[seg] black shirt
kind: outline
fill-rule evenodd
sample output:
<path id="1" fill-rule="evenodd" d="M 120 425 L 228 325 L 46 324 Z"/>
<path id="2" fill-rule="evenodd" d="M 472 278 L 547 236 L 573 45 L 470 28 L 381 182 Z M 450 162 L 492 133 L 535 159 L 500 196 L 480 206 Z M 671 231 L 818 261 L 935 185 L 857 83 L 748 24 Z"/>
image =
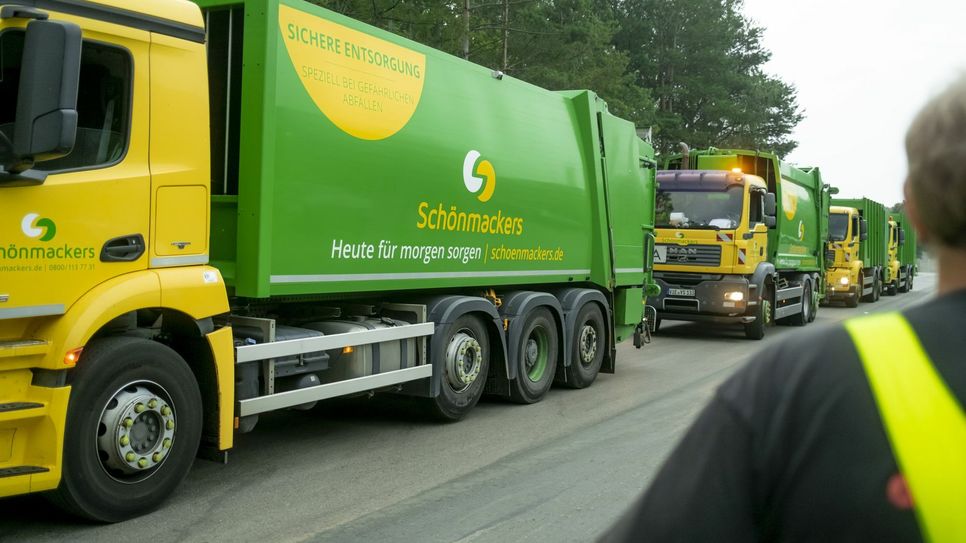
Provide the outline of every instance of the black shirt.
<path id="1" fill-rule="evenodd" d="M 764 349 L 721 387 L 670 456 L 644 495 L 604 539 L 615 541 L 923 541 L 911 504 L 902 498 L 905 487 L 858 354 L 843 325 L 813 329 Z M 966 403 L 966 290 L 950 294 L 903 311 L 938 371 L 963 408 Z"/>

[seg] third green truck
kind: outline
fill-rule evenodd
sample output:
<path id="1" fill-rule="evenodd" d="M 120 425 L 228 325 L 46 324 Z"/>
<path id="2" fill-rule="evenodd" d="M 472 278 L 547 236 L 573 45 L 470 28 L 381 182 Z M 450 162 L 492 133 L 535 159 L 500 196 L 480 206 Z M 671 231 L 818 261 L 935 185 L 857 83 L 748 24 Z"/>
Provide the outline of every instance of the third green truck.
<path id="1" fill-rule="evenodd" d="M 657 175 L 656 234 L 654 277 L 661 288 L 660 294 L 651 299 L 657 311 L 656 327 L 664 320 L 681 320 L 726 325 L 742 325 L 747 338 L 761 339 L 770 323 L 779 322 L 802 326 L 815 319 L 819 299 L 826 293 L 824 265 L 830 195 L 837 191 L 823 183 L 819 168 L 795 167 L 779 159 L 777 155 L 760 151 L 713 149 L 694 151 L 686 149 L 684 153 L 670 157 Z"/>

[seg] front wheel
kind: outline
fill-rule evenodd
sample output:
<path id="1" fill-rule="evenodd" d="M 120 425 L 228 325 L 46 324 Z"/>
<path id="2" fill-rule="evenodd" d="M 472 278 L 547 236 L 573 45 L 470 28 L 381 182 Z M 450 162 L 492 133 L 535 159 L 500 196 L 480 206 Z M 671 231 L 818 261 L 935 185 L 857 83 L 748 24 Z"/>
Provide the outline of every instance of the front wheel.
<path id="1" fill-rule="evenodd" d="M 746 338 L 754 340 L 761 340 L 765 335 L 766 327 L 771 324 L 772 314 L 772 310 L 770 298 L 767 288 L 763 293 L 763 295 L 758 301 L 758 305 L 755 312 L 755 320 L 750 323 L 744 324 L 744 329 Z"/>
<path id="2" fill-rule="evenodd" d="M 511 399 L 516 403 L 531 404 L 541 400 L 552 385 L 558 359 L 558 337 L 556 321 L 548 309 L 542 306 L 527 313 L 517 348 L 516 363 L 517 376 L 511 387 Z"/>
<path id="3" fill-rule="evenodd" d="M 575 323 L 572 346 L 572 363 L 565 368 L 566 378 L 566 385 L 571 388 L 580 389 L 590 386 L 596 378 L 600 370 L 607 345 L 607 329 L 600 309 L 596 303 L 588 302 L 580 309 Z"/>
<path id="4" fill-rule="evenodd" d="M 62 481 L 52 497 L 57 503 L 75 514 L 103 522 L 118 522 L 149 512 L 161 504 L 181 482 L 189 471 L 199 446 L 202 424 L 202 402 L 195 377 L 185 362 L 175 351 L 160 343 L 138 338 L 114 337 L 97 340 L 87 346 L 71 378 L 72 388 L 65 429 Z"/>
<path id="5" fill-rule="evenodd" d="M 849 308 L 854 308 L 858 306 L 861 293 L 862 286 L 860 285 L 855 287 L 854 295 L 850 296 L 846 298 L 845 305 Z"/>
<path id="6" fill-rule="evenodd" d="M 445 421 L 458 421 L 467 415 L 478 402 L 483 393 L 491 354 L 488 335 L 484 324 L 476 315 L 466 314 L 460 317 L 451 325 L 441 353 L 433 353 L 435 367 L 442 369 L 439 395 L 429 400 L 431 411 L 438 418 Z"/>

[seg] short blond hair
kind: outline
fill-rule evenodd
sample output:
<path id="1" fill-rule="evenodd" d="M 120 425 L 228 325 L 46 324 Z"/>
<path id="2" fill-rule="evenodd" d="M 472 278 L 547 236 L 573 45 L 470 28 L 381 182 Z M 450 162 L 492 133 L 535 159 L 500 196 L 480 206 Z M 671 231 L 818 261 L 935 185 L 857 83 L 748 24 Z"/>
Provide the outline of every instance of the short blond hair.
<path id="1" fill-rule="evenodd" d="M 933 242 L 950 247 L 966 248 L 966 74 L 924 106 L 914 119 L 907 132 L 905 142 L 908 161 L 908 189 L 914 195 L 920 224 Z"/>

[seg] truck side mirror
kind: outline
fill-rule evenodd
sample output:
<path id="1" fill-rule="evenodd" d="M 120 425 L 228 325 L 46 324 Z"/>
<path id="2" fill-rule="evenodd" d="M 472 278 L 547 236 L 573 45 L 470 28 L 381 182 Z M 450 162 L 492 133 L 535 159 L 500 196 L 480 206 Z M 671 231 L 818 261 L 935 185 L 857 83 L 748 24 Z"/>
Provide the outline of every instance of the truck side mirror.
<path id="1" fill-rule="evenodd" d="M 764 214 L 767 216 L 776 216 L 776 197 L 774 193 L 766 193 L 764 196 Z"/>
<path id="2" fill-rule="evenodd" d="M 776 212 L 776 197 L 774 193 L 766 193 L 764 196 L 764 214 L 763 221 L 768 228 L 773 228 L 777 225 Z"/>
<path id="3" fill-rule="evenodd" d="M 900 228 L 899 233 L 899 237 L 898 241 L 899 245 L 903 245 L 905 240 L 905 235 L 904 228 Z"/>
<path id="4" fill-rule="evenodd" d="M 27 25 L 23 53 L 13 138 L 2 164 L 7 173 L 16 175 L 33 167 L 35 163 L 58 158 L 70 153 L 75 143 L 78 118 L 76 108 L 79 85 L 82 40 L 80 27 L 73 23 L 61 21 L 34 20 Z"/>
<path id="5" fill-rule="evenodd" d="M 864 241 L 868 239 L 868 222 L 864 219 L 860 219 L 860 241 Z"/>

